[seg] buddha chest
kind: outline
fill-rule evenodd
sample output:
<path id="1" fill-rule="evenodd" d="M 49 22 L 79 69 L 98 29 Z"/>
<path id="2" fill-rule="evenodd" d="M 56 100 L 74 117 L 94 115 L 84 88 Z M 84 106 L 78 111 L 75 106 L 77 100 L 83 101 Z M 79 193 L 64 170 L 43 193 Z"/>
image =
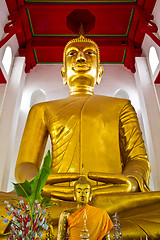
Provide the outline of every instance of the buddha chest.
<path id="1" fill-rule="evenodd" d="M 118 99 L 96 95 L 90 96 L 72 96 L 59 102 L 58 107 L 53 105 L 48 114 L 50 117 L 47 123 L 49 133 L 51 138 L 52 146 L 52 172 L 57 172 L 61 173 L 70 172 L 80 172 L 82 164 L 83 163 L 86 174 L 90 171 L 116 173 L 121 173 L 122 171 L 119 143 L 119 120 L 121 107 Z"/>

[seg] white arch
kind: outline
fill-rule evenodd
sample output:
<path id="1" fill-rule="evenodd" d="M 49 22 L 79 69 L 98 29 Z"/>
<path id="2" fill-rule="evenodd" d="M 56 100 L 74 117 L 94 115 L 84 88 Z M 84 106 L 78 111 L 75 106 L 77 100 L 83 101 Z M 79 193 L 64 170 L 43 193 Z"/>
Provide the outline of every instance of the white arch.
<path id="1" fill-rule="evenodd" d="M 42 102 L 44 102 L 46 99 L 46 92 L 44 90 L 40 89 L 36 89 L 31 95 L 30 102 L 30 107 L 31 107 L 36 104 Z"/>
<path id="2" fill-rule="evenodd" d="M 157 54 L 156 50 L 154 46 L 152 46 L 151 48 L 150 46 L 149 55 L 149 63 L 151 68 L 152 74 L 154 74 L 156 70 L 159 63 L 158 55 Z"/>
<path id="3" fill-rule="evenodd" d="M 12 56 L 13 58 L 12 54 L 12 50 L 10 46 L 7 46 L 4 53 L 2 61 L 3 66 L 8 76 L 8 74 L 9 74 L 12 62 Z"/>
<path id="4" fill-rule="evenodd" d="M 114 94 L 114 97 L 120 98 L 129 99 L 129 94 L 123 89 L 117 89 Z"/>

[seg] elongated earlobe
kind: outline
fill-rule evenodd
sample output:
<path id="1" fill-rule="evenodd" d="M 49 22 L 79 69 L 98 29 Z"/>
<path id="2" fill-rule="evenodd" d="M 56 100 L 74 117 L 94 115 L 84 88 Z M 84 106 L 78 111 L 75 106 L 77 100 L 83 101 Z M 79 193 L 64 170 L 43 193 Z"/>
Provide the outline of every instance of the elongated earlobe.
<path id="1" fill-rule="evenodd" d="M 102 66 L 99 66 L 97 79 L 96 84 L 99 85 L 102 77 L 103 73 L 104 70 Z"/>
<path id="2" fill-rule="evenodd" d="M 89 199 L 90 202 L 92 199 L 92 194 L 91 192 Z"/>
<path id="3" fill-rule="evenodd" d="M 63 84 L 66 85 L 67 83 L 65 71 L 65 68 L 63 66 L 61 70 L 61 75 L 63 80 Z"/>

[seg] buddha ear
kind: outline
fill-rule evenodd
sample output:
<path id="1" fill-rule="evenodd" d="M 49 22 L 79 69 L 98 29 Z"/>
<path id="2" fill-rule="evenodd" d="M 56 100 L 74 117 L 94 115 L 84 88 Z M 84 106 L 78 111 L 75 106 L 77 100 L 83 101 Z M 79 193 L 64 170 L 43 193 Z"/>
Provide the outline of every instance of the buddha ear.
<path id="1" fill-rule="evenodd" d="M 65 68 L 63 66 L 61 70 L 61 75 L 63 80 L 63 84 L 66 85 L 67 85 L 66 75 Z"/>
<path id="2" fill-rule="evenodd" d="M 75 190 L 74 189 L 73 198 L 74 196 L 74 201 L 77 201 L 76 194 Z"/>
<path id="3" fill-rule="evenodd" d="M 102 77 L 103 73 L 104 70 L 102 66 L 99 66 L 98 70 L 98 74 L 97 81 L 96 80 L 97 85 L 99 85 Z"/>
<path id="4" fill-rule="evenodd" d="M 92 199 L 92 191 L 90 194 L 89 201 L 93 200 Z"/>

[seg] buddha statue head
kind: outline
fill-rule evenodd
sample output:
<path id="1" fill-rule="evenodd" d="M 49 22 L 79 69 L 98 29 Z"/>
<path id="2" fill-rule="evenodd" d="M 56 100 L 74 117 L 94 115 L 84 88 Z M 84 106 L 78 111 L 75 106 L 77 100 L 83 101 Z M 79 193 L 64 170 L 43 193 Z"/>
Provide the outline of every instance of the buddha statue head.
<path id="1" fill-rule="evenodd" d="M 87 93 L 92 94 L 94 89 L 95 84 L 99 84 L 103 74 L 103 68 L 100 64 L 100 58 L 99 49 L 96 43 L 92 40 L 87 38 L 82 35 L 81 35 L 77 38 L 73 39 L 67 43 L 64 50 L 63 59 L 63 63 L 64 65 L 61 71 L 62 76 L 64 84 L 68 84 L 70 91 L 71 95 L 77 93 Z"/>
<path id="2" fill-rule="evenodd" d="M 82 176 L 75 182 L 74 187 L 74 202 L 75 200 L 78 204 L 83 205 L 87 204 L 90 200 L 91 202 L 92 196 L 92 190 L 90 182 L 84 177 L 86 176 Z"/>

